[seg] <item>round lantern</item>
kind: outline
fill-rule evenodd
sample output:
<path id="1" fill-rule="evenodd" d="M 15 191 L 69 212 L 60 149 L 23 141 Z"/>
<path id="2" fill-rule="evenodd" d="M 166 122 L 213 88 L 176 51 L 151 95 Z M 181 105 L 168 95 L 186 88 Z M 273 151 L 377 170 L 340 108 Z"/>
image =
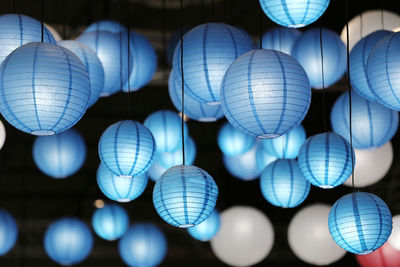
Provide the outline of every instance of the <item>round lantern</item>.
<path id="1" fill-rule="evenodd" d="M 174 32 L 169 38 L 165 53 L 167 63 L 170 67 L 172 65 L 173 57 L 175 49 L 181 38 L 181 33 L 179 29 L 178 31 Z M 189 29 L 190 31 L 190 27 L 184 26 L 182 30 L 184 35 Z"/>
<path id="2" fill-rule="evenodd" d="M 88 72 L 90 80 L 91 88 L 91 93 L 88 105 L 89 107 L 93 105 L 98 99 L 103 90 L 104 82 L 104 72 L 101 61 L 93 50 L 84 44 L 77 41 L 69 40 L 66 40 L 58 42 L 59 45 L 64 47 L 68 49 L 78 56 L 86 68 Z"/>
<path id="3" fill-rule="evenodd" d="M 144 174 L 130 178 L 117 176 L 110 171 L 102 164 L 100 164 L 97 171 L 97 183 L 100 189 L 105 196 L 112 200 L 119 202 L 128 202 L 133 200 L 140 196 L 144 191 L 147 185 L 148 179 L 146 175 Z"/>
<path id="4" fill-rule="evenodd" d="M 92 225 L 95 232 L 98 236 L 106 240 L 112 241 L 118 239 L 128 230 L 129 226 L 129 218 L 128 214 L 125 209 L 118 205 L 112 204 L 107 204 L 102 208 L 100 208 L 95 211 L 92 218 Z"/>
<path id="5" fill-rule="evenodd" d="M 36 42 L 31 42 L 16 49 L 4 60 L 0 67 L 0 82 L 1 86 L 0 103 L 0 112 L 7 121 L 19 130 L 35 135 L 52 135 L 67 130 L 77 123 L 86 111 L 90 93 L 90 82 L 86 68 L 77 56 L 67 49 L 53 44 Z"/>
<path id="6" fill-rule="evenodd" d="M 261 173 L 265 168 L 267 166 L 274 161 L 278 159 L 277 157 L 273 156 L 267 152 L 263 148 L 261 145 L 257 148 L 256 155 L 256 160 L 257 166 L 261 175 Z"/>
<path id="7" fill-rule="evenodd" d="M 51 136 L 43 136 L 37 137 L 33 145 L 33 158 L 36 165 L 42 172 L 51 177 L 56 178 L 65 178 L 74 174 L 81 168 L 86 158 L 86 145 L 82 136 L 74 129 L 70 129 L 64 132 Z"/>
<path id="8" fill-rule="evenodd" d="M 296 160 L 288 159 L 290 160 L 277 160 L 268 165 L 264 170 L 260 178 L 260 185 L 261 191 L 265 199 L 270 203 L 275 206 L 286 208 L 292 208 L 298 206 L 305 200 L 309 193 L 310 189 L 310 184 L 304 177 L 300 170 Z"/>
<path id="9" fill-rule="evenodd" d="M 0 149 L 2 148 L 5 142 L 6 136 L 6 131 L 4 126 L 2 122 L 0 120 Z"/>
<path id="10" fill-rule="evenodd" d="M 222 105 L 225 115 L 232 126 L 249 135 L 256 136 L 260 138 L 272 138 L 280 136 L 295 126 L 301 123 L 307 113 L 311 100 L 311 92 L 308 78 L 302 67 L 293 58 L 286 54 L 278 51 L 270 50 L 252 50 L 238 58 L 229 68 L 225 75 L 221 88 L 221 99 Z"/>
<path id="11" fill-rule="evenodd" d="M 250 36 L 243 31 L 223 23 L 206 23 L 193 28 L 184 35 L 183 40 L 183 62 L 185 86 L 185 92 L 196 101 L 213 105 L 220 103 L 220 96 L 221 82 L 225 73 L 229 67 L 236 58 L 250 50 L 256 47 Z M 173 68 L 175 71 L 175 76 L 181 76 L 182 69 L 181 62 L 181 51 L 179 42 L 174 53 Z"/>
<path id="12" fill-rule="evenodd" d="M 257 140 L 253 136 L 247 135 L 243 133 L 235 128 L 231 126 L 229 122 L 227 122 L 219 130 L 217 139 L 219 147 L 224 154 L 225 155 L 231 157 L 240 155 L 250 150 L 255 144 Z"/>
<path id="13" fill-rule="evenodd" d="M 156 158 L 149 170 L 148 169 L 147 174 L 152 181 L 155 182 L 159 179 L 164 172 L 168 170 L 167 169 L 160 165 L 157 161 L 157 155 Z"/>
<path id="14" fill-rule="evenodd" d="M 76 218 L 67 218 L 63 218 L 56 221 L 51 224 L 46 231 L 44 238 L 44 245 L 47 255 L 54 261 L 61 265 L 67 266 L 77 264 L 81 262 L 87 258 L 91 251 L 93 246 L 93 238 L 90 229 L 80 220 Z"/>
<path id="15" fill-rule="evenodd" d="M 7 56 L 14 50 L 21 46 L 30 42 L 40 42 L 41 40 L 42 31 L 41 22 L 35 19 L 25 15 L 17 14 L 5 14 L 0 16 L 0 25 L 2 25 L 0 32 L 0 63 L 2 63 Z M 47 28 L 43 26 L 43 42 L 47 43 L 56 44 L 56 41 L 53 36 Z"/>
<path id="16" fill-rule="evenodd" d="M 400 258 L 400 251 L 396 250 L 387 242 L 375 251 L 369 254 L 365 255 L 357 255 L 355 256 L 358 263 L 361 267 L 397 267 L 399 266 Z"/>
<path id="17" fill-rule="evenodd" d="M 301 36 L 301 32 L 299 30 L 288 28 L 280 27 L 276 27 L 264 33 L 262 37 L 262 49 L 270 49 L 280 51 L 290 55 L 293 46 L 296 40 Z"/>
<path id="18" fill-rule="evenodd" d="M 390 235 L 392 230 L 392 217 L 389 209 L 384 201 L 375 195 L 363 192 L 355 192 L 344 196 L 337 200 L 331 209 L 328 222 L 329 230 L 335 242 L 344 249 L 352 253 L 361 255 L 371 253 L 380 247 L 386 242 Z"/>
<path id="19" fill-rule="evenodd" d="M 220 215 L 220 220 L 221 222 L 219 231 L 211 241 L 211 247 L 217 258 L 227 264 L 234 266 L 250 266 L 256 264 L 264 259 L 268 255 L 272 248 L 274 241 L 274 230 L 270 221 L 261 211 L 249 206 L 235 206 L 223 211 Z"/>
<path id="20" fill-rule="evenodd" d="M 133 267 L 143 267 L 141 266 L 151 267 L 158 266 L 162 262 L 166 255 L 167 251 L 167 241 L 163 232 L 156 226 L 150 223 L 138 223 L 133 225 L 123 237 L 119 240 L 119 253 L 126 265 Z"/>
<path id="21" fill-rule="evenodd" d="M 362 39 L 355 45 L 350 54 L 350 80 L 352 88 L 361 96 L 368 100 L 373 101 L 377 101 L 375 93 L 371 87 L 370 83 L 367 77 L 367 60 L 372 50 L 377 43 L 382 39 L 388 35 L 392 33 L 391 31 L 379 30 L 368 35 Z"/>
<path id="22" fill-rule="evenodd" d="M 291 220 L 288 229 L 288 242 L 291 249 L 298 258 L 307 263 L 320 266 L 332 264 L 342 258 L 347 253 L 332 240 L 327 223 L 331 207 L 329 205 L 317 203 L 319 204 L 313 204 L 303 208 L 295 214 L 295 215 Z"/>
<path id="23" fill-rule="evenodd" d="M 340 135 L 330 132 L 326 132 L 312 136 L 305 141 L 299 152 L 298 160 L 300 169 L 306 179 L 314 185 L 325 189 L 329 189 L 341 185 L 352 173 L 356 159 L 354 156 L 354 152 L 349 142 L 348 142 Z"/>
<path id="24" fill-rule="evenodd" d="M 61 36 L 54 27 L 46 23 L 44 23 L 44 25 L 53 36 L 56 42 L 58 42 L 62 40 L 63 38 Z"/>
<path id="25" fill-rule="evenodd" d="M 400 215 L 396 215 L 394 216 L 393 217 L 393 229 L 391 234 L 388 240 L 388 242 L 392 248 L 396 249 L 396 250 L 400 251 Z"/>
<path id="26" fill-rule="evenodd" d="M 0 209 L 0 256 L 2 256 L 9 252 L 14 246 L 17 240 L 18 236 L 18 228 L 16 222 L 10 213 L 3 209 Z"/>
<path id="27" fill-rule="evenodd" d="M 116 34 L 123 33 L 127 34 L 127 29 L 125 26 L 118 22 L 113 20 L 105 19 L 103 20 L 96 21 L 89 25 L 84 31 L 84 33 L 87 33 L 99 31 L 108 31 L 112 33 L 118 33 Z"/>
<path id="28" fill-rule="evenodd" d="M 129 120 L 125 120 L 113 124 L 104 131 L 100 139 L 98 147 L 100 159 L 105 166 L 116 175 L 127 177 L 137 176 L 146 172 L 150 167 L 153 162 L 155 156 L 156 146 L 153 135 L 147 127 L 135 121 Z"/>
<path id="29" fill-rule="evenodd" d="M 352 100 L 352 137 L 353 147 L 359 149 L 363 149 L 381 146 L 390 141 L 396 132 L 398 127 L 398 120 L 399 122 L 398 112 L 387 108 L 380 104 L 366 100 L 352 91 L 351 102 Z M 344 92 L 336 101 L 333 106 L 330 116 L 332 128 L 334 132 L 342 136 L 349 141 L 350 139 L 349 126 L 349 97 L 348 92 Z"/>
<path id="30" fill-rule="evenodd" d="M 212 214 L 205 220 L 201 223 L 195 226 L 188 228 L 187 229 L 188 232 L 194 239 L 205 242 L 206 241 L 210 241 L 217 233 L 219 229 L 220 225 L 220 219 L 218 211 L 214 210 Z"/>
<path id="31" fill-rule="evenodd" d="M 293 47 L 291 55 L 301 64 L 308 76 L 311 86 L 316 89 L 320 89 L 329 87 L 337 82 L 342 77 L 346 70 L 346 47 L 337 34 L 329 29 L 322 28 L 322 32 L 319 28 L 314 28 L 306 31 L 298 38 Z M 321 38 L 322 40 L 322 58 L 321 55 Z"/>
<path id="32" fill-rule="evenodd" d="M 212 177 L 205 171 L 193 165 L 179 165 L 171 168 L 162 175 L 156 183 L 153 192 L 153 202 L 156 210 L 160 217 L 168 223 L 174 226 L 185 228 L 191 227 L 199 224 L 209 217 L 213 211 L 217 200 L 218 192 L 218 188 Z M 178 205 L 175 203 L 182 203 Z"/>

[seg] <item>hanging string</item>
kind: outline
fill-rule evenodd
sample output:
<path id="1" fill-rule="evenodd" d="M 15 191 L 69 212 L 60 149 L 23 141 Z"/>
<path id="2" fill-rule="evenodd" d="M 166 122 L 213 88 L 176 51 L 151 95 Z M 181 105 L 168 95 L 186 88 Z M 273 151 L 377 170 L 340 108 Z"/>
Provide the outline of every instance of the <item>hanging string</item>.
<path id="1" fill-rule="evenodd" d="M 384 18 L 383 14 L 384 8 L 384 0 L 382 0 L 380 1 L 381 5 L 381 13 L 380 11 L 381 15 L 381 25 L 383 31 L 384 28 Z"/>
<path id="2" fill-rule="evenodd" d="M 40 0 L 40 13 L 41 29 L 41 41 L 43 44 L 44 36 L 44 22 L 43 17 L 44 16 L 43 12 L 44 14 L 43 9 L 43 1 L 45 0 Z"/>
<path id="3" fill-rule="evenodd" d="M 65 9 L 66 7 L 65 3 L 65 0 L 62 0 L 62 22 L 63 20 L 62 31 L 63 38 L 65 41 L 66 37 L 66 22 L 65 11 L 66 13 Z"/>
<path id="4" fill-rule="evenodd" d="M 259 49 L 262 49 L 262 33 L 263 35 L 262 28 L 262 11 L 260 5 L 256 5 L 258 6 L 258 12 L 259 26 L 258 24 L 259 28 Z"/>
<path id="5" fill-rule="evenodd" d="M 180 46 L 181 56 L 180 60 L 181 68 L 181 73 L 182 101 L 182 109 L 181 122 L 181 126 L 182 134 L 181 132 L 182 142 L 182 165 L 185 165 L 185 156 L 184 127 L 184 119 L 185 115 L 184 102 L 184 77 L 183 56 L 183 34 L 183 0 L 180 0 Z"/>
<path id="6" fill-rule="evenodd" d="M 326 112 L 326 97 L 325 93 L 324 74 L 324 64 L 323 47 L 322 28 L 320 25 L 319 30 L 320 47 L 321 65 L 321 69 L 322 87 L 322 110 L 323 122 L 324 132 L 327 132 Z"/>

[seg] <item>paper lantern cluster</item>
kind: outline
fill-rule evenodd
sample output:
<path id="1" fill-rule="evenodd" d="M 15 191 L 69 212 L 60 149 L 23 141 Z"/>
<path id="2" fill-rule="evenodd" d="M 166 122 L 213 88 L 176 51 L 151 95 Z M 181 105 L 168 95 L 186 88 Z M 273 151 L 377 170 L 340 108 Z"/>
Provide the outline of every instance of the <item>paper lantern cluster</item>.
<path id="1" fill-rule="evenodd" d="M 95 232 L 98 236 L 106 240 L 112 241 L 118 239 L 128 230 L 129 226 L 129 217 L 125 209 L 118 205 L 112 204 L 106 204 L 105 206 L 96 210 L 93 215 L 92 220 L 92 225 Z"/>

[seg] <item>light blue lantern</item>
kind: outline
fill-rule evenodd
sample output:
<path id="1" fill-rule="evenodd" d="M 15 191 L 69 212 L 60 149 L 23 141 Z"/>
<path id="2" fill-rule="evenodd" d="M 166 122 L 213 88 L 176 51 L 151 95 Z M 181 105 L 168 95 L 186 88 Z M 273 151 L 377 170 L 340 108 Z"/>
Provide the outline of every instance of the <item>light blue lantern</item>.
<path id="1" fill-rule="evenodd" d="M 329 189 L 340 185 L 348 179 L 351 175 L 356 162 L 355 153 L 349 142 L 340 135 L 331 132 L 327 132 L 312 136 L 305 141 L 300 150 L 298 158 L 299 166 L 305 178 L 314 185 L 325 189 Z"/>
<path id="2" fill-rule="evenodd" d="M 380 247 L 386 242 L 390 235 L 392 230 L 392 217 L 389 209 L 384 201 L 375 195 L 364 192 L 355 192 L 344 196 L 335 202 L 330 211 L 328 224 L 330 232 L 334 241 L 342 248 L 352 253 L 360 255 L 368 254 L 374 251 Z"/>
<path id="3" fill-rule="evenodd" d="M 93 246 L 93 239 L 92 234 L 88 226 L 79 219 L 71 217 L 68 217 L 59 219 L 51 224 L 46 231 L 44 238 L 44 247 L 47 254 L 51 259 L 61 265 L 67 266 L 77 264 L 81 262 L 87 258 L 91 251 Z"/>
<path id="4" fill-rule="evenodd" d="M 91 86 L 91 93 L 88 105 L 89 107 L 93 105 L 98 99 L 103 90 L 104 84 L 104 72 L 101 61 L 93 50 L 86 45 L 80 42 L 71 40 L 63 40 L 58 42 L 58 45 L 62 46 L 68 49 L 78 56 L 86 68 L 88 72 L 89 77 Z"/>
<path id="5" fill-rule="evenodd" d="M 342 77 L 346 70 L 346 65 L 347 61 L 346 56 L 346 46 L 336 33 L 328 29 L 322 28 L 322 58 L 321 55 L 321 45 L 320 28 L 314 28 L 306 31 L 298 38 L 293 47 L 291 55 L 301 64 L 308 76 L 311 86 L 316 89 L 320 89 L 329 87 L 337 82 Z"/>
<path id="6" fill-rule="evenodd" d="M 261 173 L 265 168 L 267 166 L 274 161 L 278 159 L 277 157 L 273 156 L 266 151 L 265 150 L 262 146 L 263 145 L 259 145 L 256 152 L 256 161 L 258 169 L 260 171 L 260 175 Z"/>
<path id="7" fill-rule="evenodd" d="M 247 134 L 261 138 L 272 138 L 277 137 L 285 133 L 295 126 L 301 123 L 307 113 L 311 100 L 311 92 L 309 82 L 306 74 L 301 66 L 293 58 L 286 54 L 278 51 L 264 50 L 253 50 L 239 57 L 229 68 L 225 75 L 221 88 L 221 102 L 225 115 L 232 126 Z"/>
<path id="8" fill-rule="evenodd" d="M 270 49 L 280 51 L 285 53 L 289 55 L 291 54 L 292 48 L 296 40 L 301 36 L 301 32 L 299 30 L 288 28 L 280 27 L 276 27 L 264 33 L 262 37 L 262 49 Z"/>
<path id="9" fill-rule="evenodd" d="M 123 261 L 130 267 L 152 267 L 160 265 L 166 256 L 168 244 L 165 235 L 158 227 L 151 223 L 138 223 L 133 225 L 123 237 L 119 240 L 119 253 Z"/>
<path id="10" fill-rule="evenodd" d="M 187 229 L 188 233 L 195 239 L 203 242 L 210 241 L 217 233 L 219 229 L 220 225 L 220 218 L 218 210 L 214 210 L 213 212 L 206 220 L 199 224 L 195 226 L 188 228 Z"/>
<path id="11" fill-rule="evenodd" d="M 156 158 L 154 162 L 150 168 L 147 172 L 147 174 L 152 181 L 155 182 L 159 179 L 164 172 L 168 170 L 167 169 L 160 165 L 157 160 L 158 159 L 157 155 Z"/>
<path id="12" fill-rule="evenodd" d="M 102 164 L 100 164 L 97 171 L 97 183 L 100 189 L 105 196 L 112 200 L 119 202 L 129 202 L 139 197 L 144 191 L 147 185 L 148 181 L 148 177 L 144 174 L 130 178 L 117 176 L 110 171 Z"/>
<path id="13" fill-rule="evenodd" d="M 279 137 L 271 139 L 263 139 L 262 142 L 263 148 L 270 154 L 278 158 L 283 159 L 294 159 L 298 156 L 300 148 L 304 142 L 306 138 L 306 134 L 304 129 L 302 125 L 297 125 L 289 131 L 283 135 Z"/>
<path id="14" fill-rule="evenodd" d="M 286 27 L 297 28 L 303 27 L 308 25 L 314 22 L 320 18 L 327 8 L 331 0 L 287 0 L 283 1 L 279 0 L 260 0 L 260 4 L 265 14 L 273 21 L 278 24 Z"/>
<path id="15" fill-rule="evenodd" d="M 4 256 L 6 254 L 15 246 L 18 236 L 18 228 L 16 222 L 11 214 L 7 211 L 3 209 L 0 209 L 0 256 Z"/>
<path id="16" fill-rule="evenodd" d="M 180 146 L 179 148 L 172 152 L 163 152 L 158 154 L 157 157 L 157 162 L 166 169 L 168 169 L 172 167 L 177 165 L 181 165 L 183 161 L 182 147 Z M 194 141 L 189 135 L 185 140 L 185 164 L 190 165 L 194 163 L 196 157 L 197 151 L 197 149 Z"/>
<path id="17" fill-rule="evenodd" d="M 115 174 L 120 176 L 127 177 L 137 176 L 146 172 L 150 167 L 154 160 L 156 149 L 156 144 L 153 135 L 147 127 L 135 121 L 129 120 L 124 120 L 113 124 L 104 131 L 100 139 L 98 147 L 99 156 L 103 164 L 111 171 Z"/>
<path id="18" fill-rule="evenodd" d="M 95 211 L 92 218 L 92 225 L 95 232 L 98 236 L 106 240 L 112 241 L 118 239 L 128 230 L 129 226 L 129 218 L 128 214 L 125 209 L 118 205 L 112 204 L 107 204 L 102 208 L 100 208 Z"/>
<path id="19" fill-rule="evenodd" d="M 275 206 L 286 208 L 292 208 L 298 206 L 305 200 L 309 193 L 310 189 L 310 184 L 304 177 L 300 169 L 296 160 L 290 159 L 279 159 L 268 165 L 264 170 L 260 178 L 260 185 L 261 191 L 265 199 L 270 203 Z"/>
<path id="20" fill-rule="evenodd" d="M 16 128 L 22 131 L 35 135 L 50 135 L 62 132 L 70 128 L 79 121 L 86 111 L 90 95 L 90 83 L 88 73 L 85 67 L 77 56 L 67 49 L 53 44 L 36 42 L 31 42 L 16 49 L 4 60 L 0 67 L 0 112 L 6 120 Z"/>
<path id="21" fill-rule="evenodd" d="M 84 33 L 87 33 L 99 31 L 109 31 L 109 32 L 118 34 L 121 33 L 125 33 L 126 35 L 127 29 L 125 26 L 118 22 L 113 20 L 105 19 L 94 22 L 87 27 L 84 31 Z"/>
<path id="22" fill-rule="evenodd" d="M 398 112 L 390 109 L 378 103 L 369 101 L 361 97 L 353 91 L 351 99 L 352 103 L 352 137 L 353 147 L 359 149 L 363 149 L 382 146 L 392 139 L 398 128 Z M 342 136 L 348 141 L 350 140 L 349 125 L 349 99 L 348 92 L 345 92 L 337 99 L 332 108 L 330 116 L 332 128 L 334 132 Z"/>
<path id="23" fill-rule="evenodd" d="M 243 31 L 226 24 L 220 23 L 206 23 L 193 28 L 186 33 L 183 38 L 183 62 L 185 86 L 185 92 L 196 101 L 213 105 L 220 103 L 220 96 L 221 82 L 225 73 L 234 60 L 241 55 L 256 47 L 250 36 Z M 175 76 L 181 76 L 182 71 L 181 60 L 182 55 L 179 42 L 174 53 L 173 68 L 175 71 Z"/>
<path id="24" fill-rule="evenodd" d="M 226 122 L 220 129 L 217 137 L 218 145 L 222 152 L 227 156 L 232 157 L 244 154 L 248 151 L 254 146 L 256 142 L 256 138 L 252 136 L 245 134 L 242 132 L 231 126 L 229 122 Z"/>
<path id="25" fill-rule="evenodd" d="M 212 177 L 205 171 L 193 165 L 179 165 L 171 168 L 162 175 L 156 183 L 153 192 L 153 200 L 154 206 L 157 212 L 163 220 L 172 225 L 177 227 L 186 228 L 198 225 L 210 216 L 214 209 L 216 204 L 218 193 L 218 188 Z"/>
<path id="26" fill-rule="evenodd" d="M 37 137 L 33 145 L 33 158 L 36 165 L 42 172 L 49 176 L 57 179 L 60 178 L 65 178 L 74 174 L 80 169 L 85 161 L 87 152 L 85 142 L 82 136 L 74 129 L 70 129 L 64 132 L 51 136 L 43 136 Z"/>

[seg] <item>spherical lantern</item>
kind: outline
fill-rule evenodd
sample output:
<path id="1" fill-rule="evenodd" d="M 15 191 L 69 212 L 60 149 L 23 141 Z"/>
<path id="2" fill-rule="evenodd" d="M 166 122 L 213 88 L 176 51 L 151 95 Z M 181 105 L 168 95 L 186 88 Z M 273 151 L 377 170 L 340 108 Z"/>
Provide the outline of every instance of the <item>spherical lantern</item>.
<path id="1" fill-rule="evenodd" d="M 98 236 L 106 240 L 112 241 L 118 239 L 128 230 L 129 226 L 129 218 L 128 214 L 125 209 L 118 205 L 112 204 L 107 204 L 102 208 L 100 208 L 95 211 L 92 218 L 92 225 L 95 232 Z"/>
<path id="2" fill-rule="evenodd" d="M 110 171 L 102 164 L 100 164 L 97 171 L 97 183 L 100 189 L 105 196 L 112 200 L 119 202 L 128 202 L 133 200 L 140 196 L 144 191 L 147 185 L 148 177 L 144 174 L 130 178 L 117 176 Z"/>
<path id="3" fill-rule="evenodd" d="M 387 108 L 380 104 L 366 100 L 352 91 L 351 99 L 352 109 L 352 136 L 353 148 L 362 149 L 377 147 L 381 146 L 390 141 L 396 132 L 398 127 L 398 120 L 399 122 L 398 112 Z M 344 92 L 335 102 L 331 111 L 330 118 L 333 131 L 350 141 L 349 124 L 349 97 L 348 92 Z"/>
<path id="4" fill-rule="evenodd" d="M 160 110 L 151 114 L 145 119 L 144 124 L 151 132 L 153 134 L 156 144 L 158 153 L 165 152 L 171 152 L 177 150 L 181 146 L 182 142 L 182 126 L 181 117 L 175 112 L 168 110 Z M 184 123 L 184 136 L 186 137 L 188 134 L 188 129 L 186 123 Z"/>
<path id="5" fill-rule="evenodd" d="M 0 209 L 0 256 L 3 256 L 11 250 L 14 246 L 17 240 L 18 236 L 18 228 L 16 222 L 10 213 L 3 209 Z"/>
<path id="6" fill-rule="evenodd" d="M 152 181 L 155 182 L 159 179 L 164 172 L 168 170 L 159 164 L 157 160 L 157 155 L 156 158 L 149 170 L 148 169 L 147 174 Z"/>
<path id="7" fill-rule="evenodd" d="M 224 154 L 225 155 L 231 157 L 240 155 L 250 150 L 256 143 L 256 139 L 252 136 L 243 133 L 235 128 L 231 126 L 229 122 L 227 122 L 219 130 L 217 139 L 219 147 Z"/>
<path id="8" fill-rule="evenodd" d="M 174 166 L 182 164 L 183 160 L 182 146 L 172 152 L 163 152 L 158 154 L 156 158 L 157 162 L 167 170 L 168 169 Z M 195 144 L 193 140 L 189 135 L 185 140 L 185 164 L 190 165 L 194 163 L 196 157 L 197 151 L 196 145 Z"/>
<path id="9" fill-rule="evenodd" d="M 149 267 L 158 266 L 162 262 L 166 255 L 167 251 L 167 241 L 163 232 L 156 226 L 150 223 L 139 223 L 133 225 L 123 237 L 119 240 L 119 253 L 123 261 L 130 267 Z"/>
<path id="10" fill-rule="evenodd" d="M 400 251 L 396 250 L 387 242 L 375 251 L 369 254 L 365 255 L 355 255 L 357 261 L 360 267 L 397 267 L 399 266 L 400 258 Z"/>
<path id="11" fill-rule="evenodd" d="M 268 165 L 264 170 L 260 178 L 260 185 L 261 191 L 265 199 L 270 203 L 275 206 L 286 208 L 292 208 L 298 206 L 305 200 L 309 193 L 310 189 L 310 184 L 304 177 L 300 170 L 296 160 L 277 160 Z"/>
<path id="12" fill-rule="evenodd" d="M 214 210 L 213 212 L 206 220 L 199 224 L 195 226 L 188 228 L 187 229 L 188 232 L 194 239 L 205 242 L 206 241 L 210 241 L 217 233 L 219 229 L 220 225 L 220 219 L 218 211 Z"/>
<path id="13" fill-rule="evenodd" d="M 93 238 L 90 230 L 85 223 L 76 218 L 70 218 L 63 218 L 56 221 L 51 224 L 46 231 L 44 238 L 44 245 L 47 255 L 54 261 L 61 265 L 67 266 L 77 264 L 81 262 L 87 258 L 91 251 L 93 246 Z"/>
<path id="14" fill-rule="evenodd" d="M 238 58 L 229 68 L 225 75 L 221 88 L 221 99 L 222 105 L 225 115 L 232 126 L 249 135 L 256 136 L 260 138 L 272 138 L 280 136 L 295 126 L 301 123 L 307 113 L 311 100 L 311 92 L 308 78 L 302 67 L 293 58 L 286 54 L 278 51 L 270 50 L 252 50 Z"/>
<path id="15" fill-rule="evenodd" d="M 264 259 L 268 255 L 272 248 L 274 241 L 274 232 L 273 227 L 270 221 L 261 211 L 249 206 L 235 206 L 223 211 L 220 215 L 220 228 L 216 236 L 211 241 L 211 247 L 217 258 L 227 264 L 234 266 L 250 266 L 256 264 Z"/>
<path id="16" fill-rule="evenodd" d="M 58 42 L 62 40 L 63 38 L 61 36 L 54 27 L 46 23 L 44 23 L 44 25 L 53 36 L 56 42 Z"/>
<path id="17" fill-rule="evenodd" d="M 90 83 L 87 70 L 78 57 L 69 50 L 59 46 L 47 43 L 31 42 L 16 49 L 4 60 L 0 67 L 0 83 L 1 87 L 0 102 L 0 112 L 7 121 L 19 130 L 35 135 L 52 135 L 67 130 L 77 123 L 86 111 L 90 93 Z"/>
<path id="18" fill-rule="evenodd" d="M 146 172 L 150 167 L 153 162 L 155 156 L 156 146 L 153 135 L 147 127 L 135 121 L 125 120 L 113 124 L 104 131 L 100 139 L 98 147 L 100 159 L 105 166 L 116 175 L 127 177 L 137 176 Z"/>
<path id="19" fill-rule="evenodd" d="M 262 37 L 262 49 L 270 49 L 280 51 L 290 55 L 293 46 L 296 40 L 301 36 L 301 32 L 299 30 L 288 28 L 280 27 L 276 27 L 264 33 Z"/>
<path id="20" fill-rule="evenodd" d="M 120 32 L 126 33 L 127 29 L 125 26 L 118 22 L 113 20 L 105 19 L 103 20 L 101 20 L 94 22 L 87 27 L 84 31 L 84 33 L 87 33 L 99 31 L 108 31 L 112 33 L 118 33 L 116 34 L 122 33 Z"/>
<path id="21" fill-rule="evenodd" d="M 0 120 L 0 149 L 2 148 L 5 142 L 6 136 L 6 131 L 4 126 L 2 122 Z"/>
<path id="22" fill-rule="evenodd" d="M 306 31 L 298 38 L 293 47 L 291 55 L 301 64 L 308 76 L 311 86 L 316 89 L 320 89 L 329 87 L 337 82 L 342 77 L 346 70 L 346 47 L 337 34 L 329 29 L 321 28 L 314 28 Z M 321 55 L 321 38 L 322 40 L 322 58 Z"/>
<path id="23" fill-rule="evenodd" d="M 218 192 L 218 188 L 212 177 L 205 171 L 193 165 L 179 165 L 171 168 L 162 175 L 156 183 L 153 192 L 153 202 L 156 210 L 160 217 L 168 223 L 174 226 L 185 228 L 191 227 L 199 224 L 209 217 L 213 211 L 217 200 Z"/>
<path id="24" fill-rule="evenodd" d="M 36 165 L 42 172 L 51 177 L 56 178 L 65 178 L 74 174 L 81 168 L 86 158 L 86 145 L 82 136 L 74 129 L 70 129 L 64 132 L 51 136 L 43 136 L 37 137 L 33 145 L 33 158 Z"/>
<path id="25" fill-rule="evenodd" d="M 250 150 L 244 153 L 239 155 L 233 156 L 222 155 L 223 159 L 223 163 L 227 171 L 234 177 L 241 180 L 248 181 L 256 179 L 259 177 L 263 169 L 259 167 L 259 164 L 256 159 L 257 155 L 257 151 L 261 148 L 258 144 L 255 144 Z"/>
<path id="26" fill-rule="evenodd" d="M 391 234 L 388 240 L 388 242 L 392 248 L 396 249 L 396 250 L 400 251 L 400 215 L 396 215 L 394 216 L 393 217 L 393 229 Z"/>
<path id="27" fill-rule="evenodd" d="M 71 40 L 66 40 L 58 42 L 59 45 L 64 47 L 68 49 L 78 56 L 86 68 L 88 72 L 90 80 L 91 88 L 91 93 L 88 105 L 89 107 L 93 105 L 98 99 L 103 90 L 104 82 L 104 72 L 101 61 L 93 50 L 86 45 L 80 42 Z"/>
<path id="28" fill-rule="evenodd" d="M 213 105 L 220 103 L 220 96 L 221 82 L 225 73 L 234 60 L 241 55 L 256 47 L 250 36 L 243 31 L 223 23 L 206 23 L 193 28 L 184 35 L 183 40 L 183 62 L 185 86 L 185 92 L 196 101 Z M 173 68 L 175 71 L 175 76 L 181 76 L 182 69 L 181 60 L 182 55 L 179 42 L 174 53 Z"/>
<path id="29" fill-rule="evenodd" d="M 392 230 L 392 217 L 389 209 L 384 201 L 375 195 L 363 192 L 355 192 L 344 196 L 337 200 L 331 209 L 328 222 L 329 230 L 335 242 L 344 249 L 352 253 L 361 255 L 371 253 L 380 247 L 386 242 L 390 235 Z"/>

